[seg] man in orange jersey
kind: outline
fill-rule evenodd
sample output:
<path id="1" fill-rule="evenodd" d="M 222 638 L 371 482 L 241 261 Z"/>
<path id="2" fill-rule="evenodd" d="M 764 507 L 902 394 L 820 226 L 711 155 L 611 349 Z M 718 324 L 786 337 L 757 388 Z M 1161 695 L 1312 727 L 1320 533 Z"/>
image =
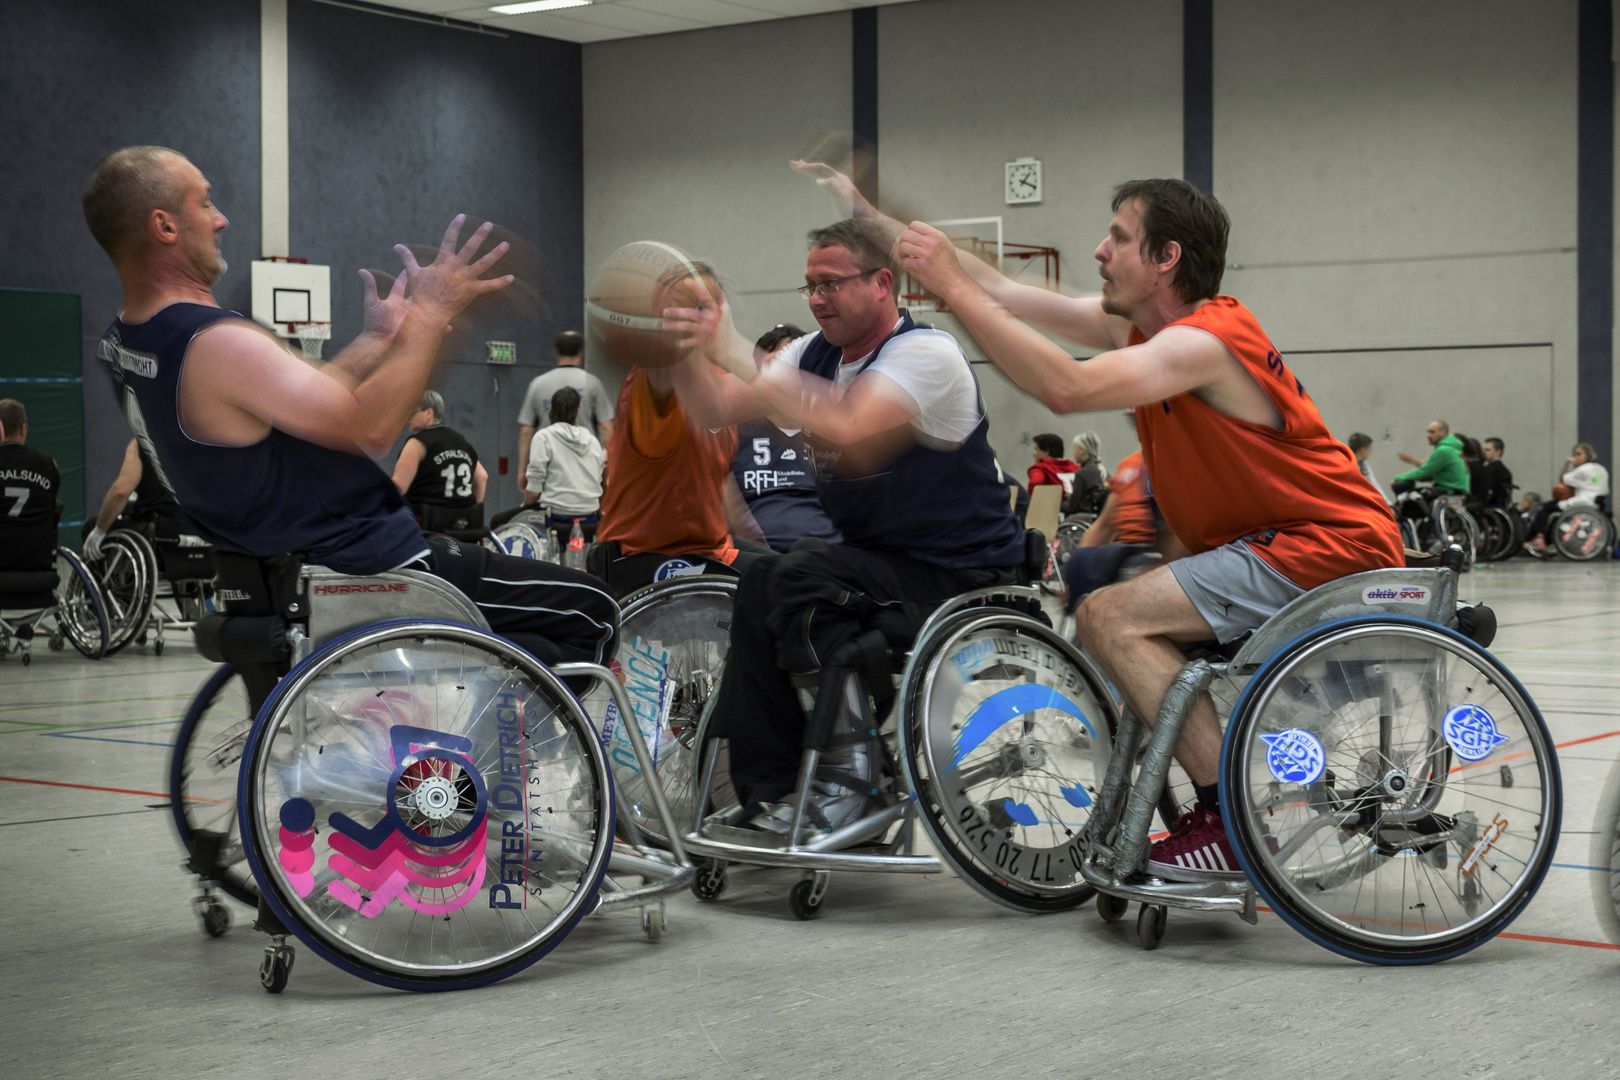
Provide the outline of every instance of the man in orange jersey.
<path id="1" fill-rule="evenodd" d="M 1178 179 L 1131 181 L 1116 189 L 1109 232 L 1095 252 L 1103 282 L 1102 296 L 1073 298 L 1010 281 L 981 261 L 958 253 L 942 233 L 922 223 L 911 224 L 897 246 L 902 266 L 945 302 L 998 368 L 1057 413 L 1133 407 L 1157 505 L 1190 555 L 1128 582 L 1092 593 L 1076 614 L 1085 648 L 1103 664 L 1139 716 L 1150 723 L 1184 658 L 1177 644 L 1241 638 L 1305 590 L 1351 573 L 1403 564 L 1402 544 L 1392 514 L 1360 474 L 1350 450 L 1330 436 L 1315 405 L 1246 307 L 1220 292 L 1229 220 L 1216 200 Z M 1189 716 L 1175 753 L 1197 787 L 1198 803 L 1149 854 L 1149 872 L 1173 880 L 1242 876 L 1220 819 L 1217 782 L 1221 735 L 1212 702 L 1205 693 Z M 1082 364 L 1036 331 L 1036 327 L 1103 352 Z"/>

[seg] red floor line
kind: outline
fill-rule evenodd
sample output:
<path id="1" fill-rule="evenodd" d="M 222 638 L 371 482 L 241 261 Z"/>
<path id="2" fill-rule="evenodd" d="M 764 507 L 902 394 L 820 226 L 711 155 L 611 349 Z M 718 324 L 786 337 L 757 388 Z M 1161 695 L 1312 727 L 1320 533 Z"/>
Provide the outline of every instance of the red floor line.
<path id="1" fill-rule="evenodd" d="M 146 796 L 166 800 L 170 799 L 167 794 L 147 791 L 90 785 L 0 776 L 0 781 L 4 781 L 38 785 Z"/>
<path id="2" fill-rule="evenodd" d="M 1453 766 L 1448 772 L 1454 773 L 1518 758 L 1529 756 L 1529 752 L 1521 752 L 1513 754 L 1505 755 L 1466 765 Z M 1611 737 L 1620 736 L 1620 729 L 1609 732 L 1554 744 L 1556 749 L 1560 749 L 1589 742 L 1603 740 Z"/>
<path id="3" fill-rule="evenodd" d="M 1600 740 L 1620 735 L 1620 730 L 1617 730 L 1601 734 L 1572 740 L 1566 742 L 1555 744 L 1557 748 L 1563 748 L 1584 743 Z"/>

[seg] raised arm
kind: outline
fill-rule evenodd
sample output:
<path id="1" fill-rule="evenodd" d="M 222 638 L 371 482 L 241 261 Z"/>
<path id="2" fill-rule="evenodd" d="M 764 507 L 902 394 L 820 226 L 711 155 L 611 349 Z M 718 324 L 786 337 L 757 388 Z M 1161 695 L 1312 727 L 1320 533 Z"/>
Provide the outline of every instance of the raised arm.
<path id="1" fill-rule="evenodd" d="M 330 448 L 379 458 L 387 451 L 413 411 L 431 376 L 439 343 L 449 323 L 475 296 L 510 285 L 511 276 L 482 280 L 480 276 L 507 251 L 505 242 L 477 261 L 472 258 L 492 227 L 486 222 L 458 251 L 455 246 L 464 217 L 458 215 L 447 230 L 437 259 L 421 268 L 407 247 L 399 245 L 411 298 L 398 280 L 386 300 L 379 300 L 368 280 L 368 328 L 375 316 L 393 326 L 380 353 L 372 355 L 373 341 L 347 363 L 316 366 L 299 359 L 256 324 L 231 319 L 214 324 L 198 334 L 188 350 L 180 388 L 182 420 L 190 434 L 205 441 L 238 446 L 260 441 L 273 428 Z"/>

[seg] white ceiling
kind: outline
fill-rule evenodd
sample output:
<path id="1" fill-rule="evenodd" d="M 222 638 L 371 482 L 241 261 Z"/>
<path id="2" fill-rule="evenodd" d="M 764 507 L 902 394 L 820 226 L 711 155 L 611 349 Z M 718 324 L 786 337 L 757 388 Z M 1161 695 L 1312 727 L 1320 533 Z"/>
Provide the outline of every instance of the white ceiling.
<path id="1" fill-rule="evenodd" d="M 515 0 L 489 0 L 480 4 L 465 0 L 386 0 L 386 6 L 484 24 L 494 29 L 532 34 L 581 43 L 701 29 L 711 27 L 800 16 L 848 11 L 860 7 L 912 2 L 908 0 L 594 0 L 591 5 L 548 12 L 512 16 L 496 14 L 490 6 Z"/>

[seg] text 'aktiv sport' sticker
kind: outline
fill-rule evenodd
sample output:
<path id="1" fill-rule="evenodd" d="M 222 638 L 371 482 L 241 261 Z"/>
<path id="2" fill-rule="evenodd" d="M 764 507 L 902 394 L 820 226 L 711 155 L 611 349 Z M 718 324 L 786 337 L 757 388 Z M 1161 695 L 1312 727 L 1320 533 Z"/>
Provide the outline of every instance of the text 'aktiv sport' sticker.
<path id="1" fill-rule="evenodd" d="M 1488 711 L 1476 704 L 1462 703 L 1451 708 L 1445 715 L 1442 726 L 1443 737 L 1460 758 L 1470 762 L 1480 761 L 1488 757 L 1499 744 L 1509 741 L 1509 736 L 1498 732 L 1494 719 Z"/>
<path id="2" fill-rule="evenodd" d="M 1278 782 L 1308 785 L 1320 778 L 1325 769 L 1325 751 L 1322 744 L 1312 732 L 1294 727 L 1274 734 L 1261 734 L 1260 738 L 1267 744 L 1266 762 L 1269 771 Z"/>
<path id="3" fill-rule="evenodd" d="M 1400 603 L 1428 603 L 1430 596 L 1430 590 L 1427 586 L 1395 584 L 1391 585 L 1372 586 L 1362 590 L 1362 603 L 1367 604 Z"/>

